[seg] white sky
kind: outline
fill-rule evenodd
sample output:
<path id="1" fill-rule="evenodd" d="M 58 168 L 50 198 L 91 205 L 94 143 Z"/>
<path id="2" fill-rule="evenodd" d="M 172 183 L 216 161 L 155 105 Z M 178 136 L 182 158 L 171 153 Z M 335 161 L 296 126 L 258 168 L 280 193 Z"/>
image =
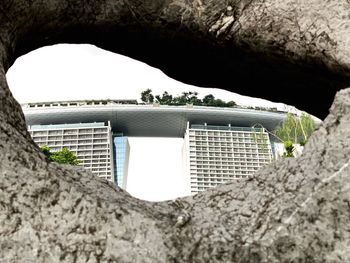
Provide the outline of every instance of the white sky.
<path id="1" fill-rule="evenodd" d="M 286 106 L 282 104 L 273 104 L 269 101 L 242 96 L 224 90 L 214 89 L 205 89 L 185 84 L 168 77 L 159 70 L 151 67 L 144 63 L 110 52 L 103 50 L 91 45 L 73 45 L 63 44 L 41 48 L 17 59 L 15 63 L 8 71 L 7 78 L 10 88 L 15 98 L 21 103 L 63 100 L 106 99 L 140 99 L 140 92 L 149 88 L 153 90 L 153 95 L 162 94 L 165 90 L 174 95 L 179 95 L 184 91 L 199 91 L 199 97 L 209 94 L 227 101 L 233 100 L 240 105 L 246 105 L 276 107 L 283 110 Z M 184 195 L 184 180 L 181 173 L 181 157 L 182 139 L 148 138 L 129 138 L 130 148 L 129 176 L 127 190 L 131 194 L 142 199 L 154 201 L 172 199 Z"/>

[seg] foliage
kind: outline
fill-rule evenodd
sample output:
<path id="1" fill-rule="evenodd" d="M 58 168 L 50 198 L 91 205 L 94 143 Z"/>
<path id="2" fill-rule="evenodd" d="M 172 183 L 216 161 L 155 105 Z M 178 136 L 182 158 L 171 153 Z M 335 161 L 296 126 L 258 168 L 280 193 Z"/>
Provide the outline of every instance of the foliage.
<path id="1" fill-rule="evenodd" d="M 44 145 L 39 147 L 41 148 L 40 149 L 46 157 L 50 160 L 50 154 L 51 156 L 50 148 L 48 146 Z"/>
<path id="2" fill-rule="evenodd" d="M 308 139 L 316 128 L 316 124 L 310 115 L 304 113 L 299 117 L 296 116 L 288 112 L 287 117 L 283 123 L 276 129 L 274 133 L 280 140 L 284 142 L 284 146 L 285 150 L 284 157 L 293 157 L 294 148 L 293 144 L 299 144 L 303 146 L 305 145 Z"/>
<path id="3" fill-rule="evenodd" d="M 157 95 L 155 96 L 158 102 L 162 105 L 167 105 L 171 104 L 173 100 L 173 96 L 171 95 L 166 91 L 165 90 L 161 98 L 160 95 Z"/>
<path id="4" fill-rule="evenodd" d="M 206 106 L 210 106 L 214 105 L 215 97 L 211 94 L 204 96 L 203 101 L 202 99 L 203 104 L 208 105 Z"/>
<path id="5" fill-rule="evenodd" d="M 284 142 L 287 141 L 291 141 L 294 143 L 305 144 L 308 139 L 314 131 L 316 126 L 314 121 L 310 115 L 304 113 L 299 117 L 295 116 L 289 112 L 285 120 L 275 131 L 276 136 Z"/>
<path id="6" fill-rule="evenodd" d="M 211 94 L 204 96 L 203 100 L 202 101 L 203 106 L 223 107 L 231 107 L 236 106 L 236 103 L 233 101 L 226 102 L 220 99 L 215 99 L 215 97 Z"/>
<path id="7" fill-rule="evenodd" d="M 236 102 L 232 101 L 230 101 L 226 103 L 226 107 L 233 107 L 237 105 Z"/>
<path id="8" fill-rule="evenodd" d="M 40 149 L 48 159 L 50 161 L 56 162 L 62 164 L 78 165 L 80 162 L 75 154 L 68 149 L 67 148 L 63 148 L 61 151 L 55 152 L 51 152 L 49 147 L 47 146 L 41 146 Z"/>
<path id="9" fill-rule="evenodd" d="M 175 97 L 171 95 L 166 91 L 163 92 L 162 96 L 160 95 L 152 96 L 152 90 L 148 89 L 141 93 L 141 100 L 148 104 L 153 103 L 155 98 L 158 103 L 162 105 L 167 105 L 180 106 L 189 104 L 197 106 L 201 106 L 224 107 L 233 107 L 237 104 L 233 101 L 226 102 L 220 99 L 216 99 L 212 94 L 206 95 L 202 100 L 198 98 L 198 92 L 192 91 L 187 92 L 183 92 L 180 96 L 175 96 Z"/>
<path id="10" fill-rule="evenodd" d="M 288 113 L 286 118 L 283 122 L 275 131 L 276 136 L 282 140 L 283 142 L 287 141 L 291 141 L 297 143 L 296 141 L 297 129 L 298 131 L 296 123 L 297 124 L 298 123 L 295 119 L 294 115 L 290 113 Z"/>
<path id="11" fill-rule="evenodd" d="M 307 141 L 301 141 L 300 144 L 301 146 L 305 146 L 306 142 Z"/>
<path id="12" fill-rule="evenodd" d="M 182 95 L 187 100 L 187 104 L 198 105 L 202 105 L 202 101 L 197 97 L 198 95 L 198 93 L 197 92 L 193 92 L 189 91 L 191 92 L 183 92 Z"/>
<path id="13" fill-rule="evenodd" d="M 283 157 L 294 157 L 294 153 L 293 155 L 294 150 L 294 146 L 292 141 L 288 140 L 284 142 L 284 147 L 286 151 L 283 153 Z"/>
<path id="14" fill-rule="evenodd" d="M 303 113 L 299 119 L 301 128 L 303 133 L 303 139 L 299 141 L 301 145 L 302 143 L 304 146 L 308 139 L 314 131 L 316 127 L 315 121 L 314 121 L 310 115 L 306 114 Z"/>
<path id="15" fill-rule="evenodd" d="M 198 95 L 198 93 L 189 91 L 190 92 L 183 92 L 181 96 L 174 97 L 172 102 L 169 104 L 167 105 L 184 105 L 188 104 L 197 105 L 202 105 L 202 101 L 197 97 Z"/>
<path id="16" fill-rule="evenodd" d="M 147 89 L 147 90 L 141 92 L 141 100 L 144 102 L 149 104 L 154 102 L 154 96 L 152 95 L 152 91 L 151 89 Z"/>

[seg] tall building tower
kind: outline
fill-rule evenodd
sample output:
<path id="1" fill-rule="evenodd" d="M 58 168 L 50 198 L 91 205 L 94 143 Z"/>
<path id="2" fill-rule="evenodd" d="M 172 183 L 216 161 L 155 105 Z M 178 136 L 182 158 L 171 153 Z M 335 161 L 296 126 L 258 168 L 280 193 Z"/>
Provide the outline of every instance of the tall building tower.
<path id="1" fill-rule="evenodd" d="M 123 133 L 116 133 L 113 135 L 114 147 L 114 158 L 115 168 L 114 172 L 115 182 L 118 186 L 124 189 L 126 189 L 127 180 L 128 176 L 128 167 L 129 161 L 130 147 L 127 136 L 123 136 Z"/>
<path id="2" fill-rule="evenodd" d="M 202 125 L 190 124 L 188 123 L 184 141 L 185 166 L 185 172 L 189 178 L 190 193 L 194 194 L 207 189 L 234 179 L 246 178 L 261 167 L 272 161 L 272 156 L 271 145 L 268 134 L 264 128 L 241 127 Z"/>
<path id="3" fill-rule="evenodd" d="M 35 143 L 40 146 L 47 145 L 53 152 L 62 150 L 62 148 L 67 148 L 76 154 L 82 166 L 89 170 L 94 174 L 110 181 L 114 182 L 113 156 L 111 127 L 109 121 L 106 125 L 103 121 L 96 123 L 59 124 L 49 125 L 36 125 L 28 126 L 28 129 Z"/>

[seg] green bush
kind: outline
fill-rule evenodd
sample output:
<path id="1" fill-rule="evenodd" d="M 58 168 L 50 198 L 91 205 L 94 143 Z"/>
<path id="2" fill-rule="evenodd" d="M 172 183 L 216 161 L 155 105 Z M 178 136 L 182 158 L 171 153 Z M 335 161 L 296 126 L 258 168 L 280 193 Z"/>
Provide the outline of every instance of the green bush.
<path id="1" fill-rule="evenodd" d="M 294 148 L 294 146 L 292 141 L 290 140 L 288 140 L 284 142 L 284 145 L 285 151 L 283 155 L 283 157 L 294 157 L 294 152 L 293 154 Z"/>
<path id="2" fill-rule="evenodd" d="M 75 154 L 68 149 L 67 148 L 63 148 L 61 151 L 55 152 L 51 152 L 49 147 L 44 145 L 45 146 L 41 146 L 40 149 L 48 159 L 50 161 L 62 164 L 78 165 L 80 162 Z"/>

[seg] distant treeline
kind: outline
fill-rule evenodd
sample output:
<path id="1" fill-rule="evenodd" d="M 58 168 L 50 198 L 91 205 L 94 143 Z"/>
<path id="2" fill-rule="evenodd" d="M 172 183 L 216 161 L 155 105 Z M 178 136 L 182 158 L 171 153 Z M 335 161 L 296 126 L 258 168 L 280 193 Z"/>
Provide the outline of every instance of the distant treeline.
<path id="1" fill-rule="evenodd" d="M 191 104 L 191 105 L 200 106 L 224 107 L 233 107 L 238 105 L 233 101 L 226 102 L 220 99 L 216 99 L 212 94 L 205 95 L 203 99 L 198 99 L 198 93 L 189 91 L 190 92 L 184 92 L 179 96 L 174 96 L 170 94 L 165 90 L 162 95 L 153 95 L 151 88 L 141 92 L 141 100 L 147 104 L 158 103 L 161 105 L 166 105 L 181 106 Z"/>
<path id="2" fill-rule="evenodd" d="M 273 107 L 249 106 L 241 106 L 237 105 L 235 101 L 229 101 L 227 102 L 220 99 L 216 99 L 212 94 L 205 95 L 202 100 L 198 98 L 198 93 L 190 91 L 188 92 L 184 92 L 179 96 L 174 96 L 170 94 L 165 90 L 162 95 L 153 95 L 151 89 L 146 90 L 141 92 L 141 98 L 142 102 L 146 104 L 150 104 L 157 103 L 161 105 L 181 106 L 188 105 L 202 106 L 217 107 L 230 107 L 250 109 L 257 110 L 267 111 L 278 112 L 277 108 Z"/>

